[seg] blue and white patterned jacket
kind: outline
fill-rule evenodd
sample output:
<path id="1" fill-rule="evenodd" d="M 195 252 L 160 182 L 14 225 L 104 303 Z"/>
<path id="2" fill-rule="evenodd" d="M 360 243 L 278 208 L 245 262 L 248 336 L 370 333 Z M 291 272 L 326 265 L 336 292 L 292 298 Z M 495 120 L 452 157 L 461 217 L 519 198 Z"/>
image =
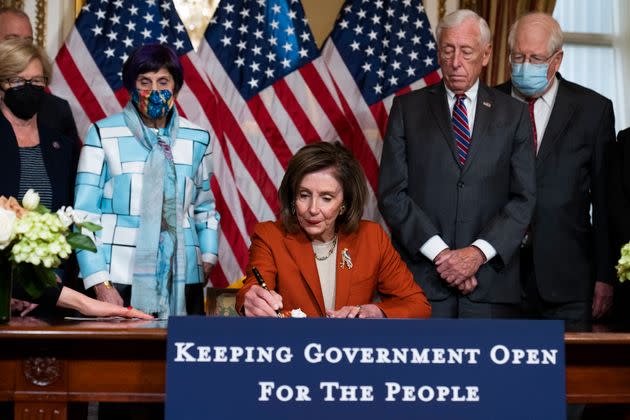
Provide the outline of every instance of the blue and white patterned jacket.
<path id="1" fill-rule="evenodd" d="M 132 284 L 135 252 L 139 225 L 144 165 L 149 153 L 135 138 L 127 127 L 122 113 L 100 120 L 90 128 L 80 155 L 76 181 L 75 198 L 75 209 L 86 213 L 89 220 L 104 227 L 95 236 L 97 252 L 81 251 L 77 253 L 80 270 L 86 288 L 110 279 L 113 283 Z M 171 147 L 176 168 L 178 197 L 183 197 L 183 225 L 187 265 L 186 284 L 198 283 L 203 281 L 202 262 L 216 263 L 218 252 L 218 225 L 219 219 L 210 185 L 212 174 L 212 143 L 208 132 L 180 117 L 177 139 Z"/>

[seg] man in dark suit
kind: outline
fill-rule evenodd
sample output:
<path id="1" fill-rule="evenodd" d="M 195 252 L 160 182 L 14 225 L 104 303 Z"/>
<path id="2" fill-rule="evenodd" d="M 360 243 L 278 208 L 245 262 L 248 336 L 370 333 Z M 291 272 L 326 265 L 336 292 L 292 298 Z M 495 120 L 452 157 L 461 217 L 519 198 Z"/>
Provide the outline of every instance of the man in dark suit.
<path id="1" fill-rule="evenodd" d="M 541 13 L 531 13 L 520 18 L 512 27 L 509 37 L 510 56 L 512 77 L 510 81 L 496 88 L 529 104 L 532 124 L 535 133 L 537 193 L 535 213 L 523 247 L 521 264 L 525 315 L 532 317 L 563 320 L 581 326 L 587 326 L 592 318 L 600 318 L 611 307 L 614 276 L 609 241 L 606 170 L 609 165 L 609 153 L 614 141 L 614 117 L 611 101 L 591 90 L 565 80 L 557 73 L 563 58 L 562 44 L 563 38 L 560 26 L 551 16 Z"/>
<path id="2" fill-rule="evenodd" d="M 47 127 L 56 131 L 73 140 L 79 146 L 79 140 L 75 122 L 72 115 L 70 107 L 67 101 L 50 93 L 46 93 L 42 102 L 38 117 L 39 122 Z M 33 40 L 33 33 L 31 24 L 28 16 L 20 9 L 8 7 L 0 8 L 0 42 L 4 40 L 15 38 L 20 38 L 32 42 Z"/>
<path id="3" fill-rule="evenodd" d="M 534 158 L 527 108 L 517 100 L 487 87 L 479 81 L 479 74 L 489 61 L 491 52 L 490 33 L 486 22 L 471 10 L 459 10 L 445 17 L 437 27 L 439 61 L 444 78 L 441 83 L 397 97 L 392 106 L 387 133 L 384 143 L 379 180 L 379 207 L 391 230 L 394 243 L 430 300 L 434 317 L 478 317 L 489 318 L 512 317 L 518 315 L 520 295 L 518 258 L 519 246 L 533 212 L 535 191 Z"/>

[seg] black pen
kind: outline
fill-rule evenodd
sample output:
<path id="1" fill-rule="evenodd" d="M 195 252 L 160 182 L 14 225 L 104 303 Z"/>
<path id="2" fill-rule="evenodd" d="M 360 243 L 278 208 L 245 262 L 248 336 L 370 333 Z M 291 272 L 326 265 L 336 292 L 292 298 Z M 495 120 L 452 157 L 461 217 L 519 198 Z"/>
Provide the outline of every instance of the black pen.
<path id="1" fill-rule="evenodd" d="M 264 289 L 268 291 L 269 291 L 269 289 L 267 285 L 259 271 L 258 271 L 256 267 L 252 267 L 252 271 L 259 285 Z M 278 316 L 280 315 L 280 311 L 281 310 L 277 309 L 275 311 Z"/>

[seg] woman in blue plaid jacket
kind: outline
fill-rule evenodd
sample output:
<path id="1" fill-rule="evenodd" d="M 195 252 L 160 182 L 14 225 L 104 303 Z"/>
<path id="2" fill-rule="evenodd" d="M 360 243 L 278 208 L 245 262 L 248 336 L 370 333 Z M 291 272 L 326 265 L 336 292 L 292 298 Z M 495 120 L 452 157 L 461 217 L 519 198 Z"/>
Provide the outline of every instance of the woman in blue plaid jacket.
<path id="1" fill-rule="evenodd" d="M 130 94 L 130 100 L 122 112 L 95 123 L 88 132 L 79 160 L 75 193 L 75 209 L 103 227 L 96 235 L 97 253 L 79 252 L 77 256 L 86 289 L 93 287 L 97 299 L 135 308 L 161 317 L 203 312 L 203 284 L 217 259 L 219 218 L 210 186 L 212 171 L 212 145 L 209 133 L 178 115 L 174 100 L 183 82 L 183 71 L 176 53 L 168 47 L 160 45 L 147 45 L 139 48 L 125 62 L 122 73 L 123 83 Z"/>

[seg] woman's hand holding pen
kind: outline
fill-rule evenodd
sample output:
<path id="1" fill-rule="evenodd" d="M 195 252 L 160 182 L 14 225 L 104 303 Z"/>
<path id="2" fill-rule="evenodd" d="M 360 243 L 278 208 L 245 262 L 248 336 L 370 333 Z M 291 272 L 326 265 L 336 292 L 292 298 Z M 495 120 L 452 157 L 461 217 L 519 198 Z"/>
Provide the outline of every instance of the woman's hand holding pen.
<path id="1" fill-rule="evenodd" d="M 277 317 L 277 312 L 275 311 L 282 309 L 282 296 L 272 290 L 267 290 L 258 285 L 254 285 L 245 293 L 244 300 L 244 315 L 250 317 Z"/>

